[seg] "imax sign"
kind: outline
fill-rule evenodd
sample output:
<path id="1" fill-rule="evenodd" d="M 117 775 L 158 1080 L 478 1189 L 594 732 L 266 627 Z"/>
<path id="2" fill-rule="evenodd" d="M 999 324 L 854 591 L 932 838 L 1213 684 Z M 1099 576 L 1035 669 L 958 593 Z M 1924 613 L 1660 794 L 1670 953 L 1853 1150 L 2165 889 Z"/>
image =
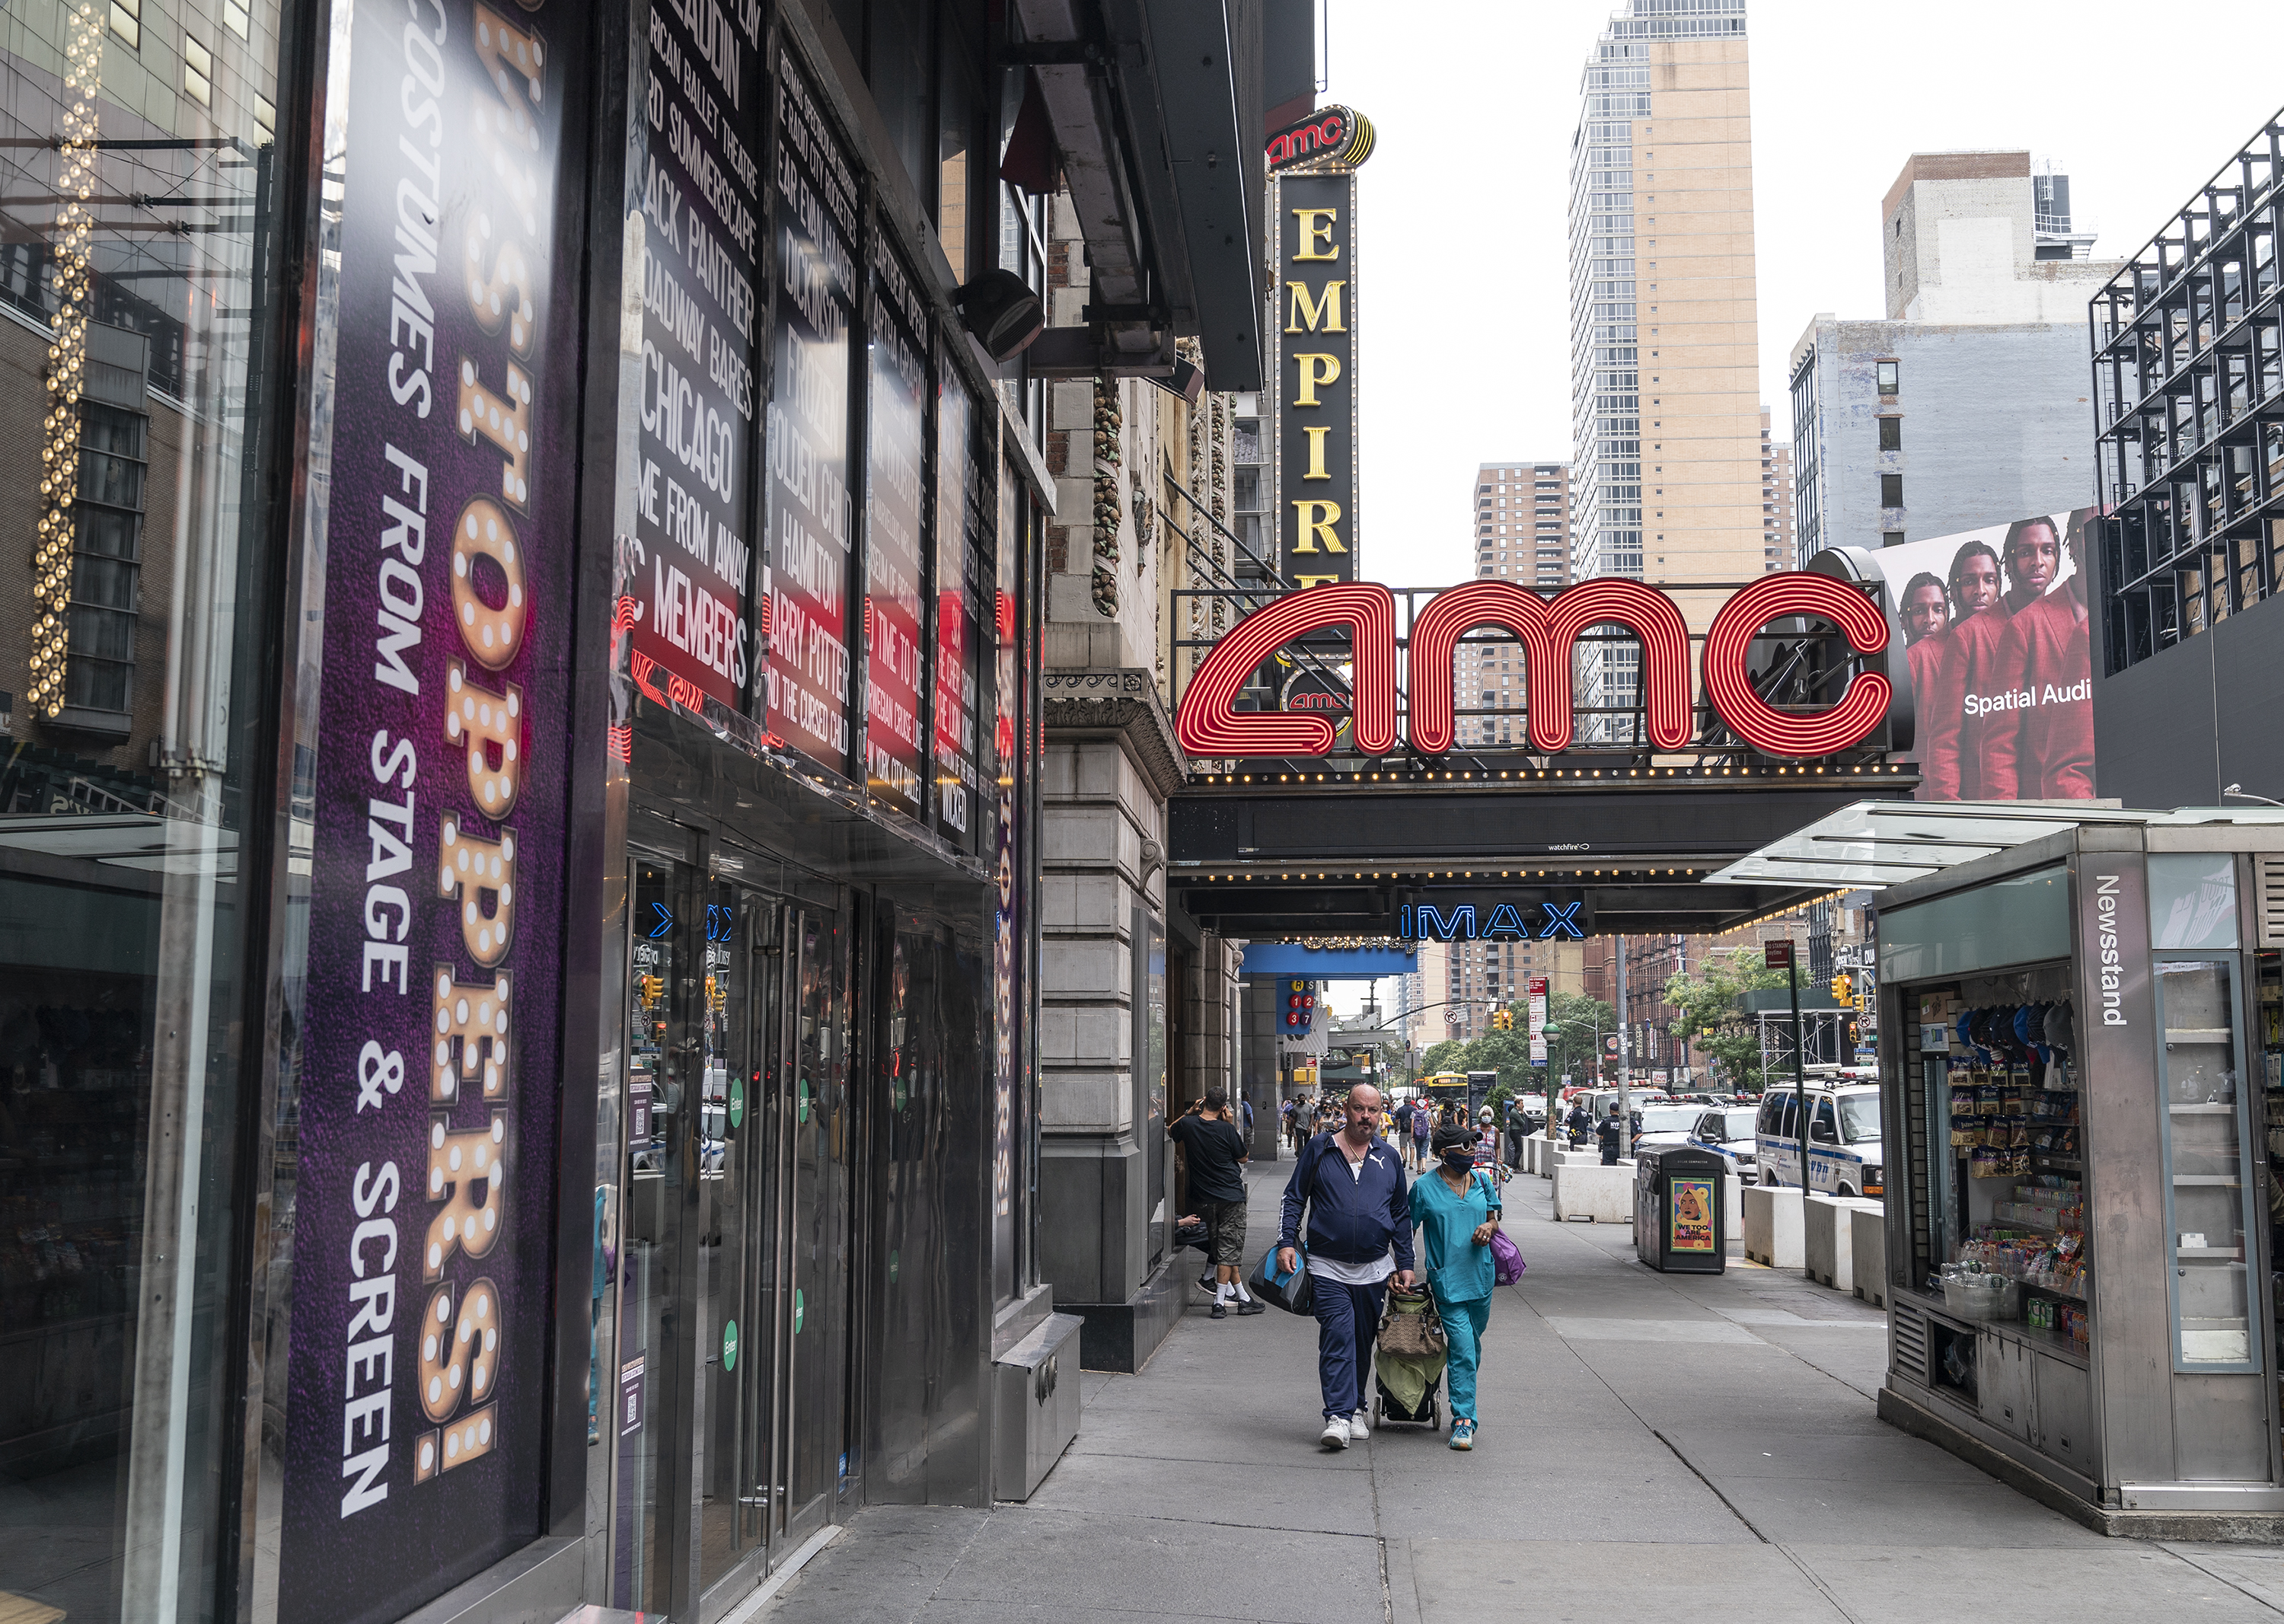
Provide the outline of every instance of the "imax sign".
<path id="1" fill-rule="evenodd" d="M 1566 903 L 1547 902 L 1521 906 L 1502 902 L 1492 908 L 1479 931 L 1477 905 L 1463 902 L 1445 908 L 1426 903 L 1399 906 L 1397 934 L 1402 940 L 1534 940 L 1533 933 L 1522 916 L 1525 910 L 1536 909 L 1542 917 L 1535 940 L 1561 939 L 1583 940 L 1585 933 L 1576 919 L 1584 902 L 1575 901 Z"/>

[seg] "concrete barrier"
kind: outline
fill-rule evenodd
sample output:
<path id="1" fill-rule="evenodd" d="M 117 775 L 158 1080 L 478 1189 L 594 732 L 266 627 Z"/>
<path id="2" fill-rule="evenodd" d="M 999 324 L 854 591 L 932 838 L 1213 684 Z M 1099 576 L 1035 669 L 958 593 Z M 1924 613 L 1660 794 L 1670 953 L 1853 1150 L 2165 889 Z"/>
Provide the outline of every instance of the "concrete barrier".
<path id="1" fill-rule="evenodd" d="M 1775 1268 L 1802 1269 L 1804 1263 L 1802 1192 L 1796 1188 L 1755 1185 L 1742 1189 L 1743 1232 L 1740 1238 L 1748 1258 Z"/>
<path id="2" fill-rule="evenodd" d="M 1601 1222 L 1631 1223 L 1632 1220 L 1634 1167 L 1629 1160 L 1609 1167 L 1600 1166 L 1598 1158 L 1589 1166 L 1584 1159 L 1558 1166 L 1553 1172 L 1553 1216 L 1558 1222 L 1577 1217 Z"/>
<path id="3" fill-rule="evenodd" d="M 1852 1253 L 1852 1292 L 1875 1307 L 1887 1307 L 1888 1274 L 1886 1258 L 1887 1238 L 1883 1205 L 1865 1200 L 1850 1217 L 1850 1242 Z"/>
<path id="4" fill-rule="evenodd" d="M 1854 1288 L 1852 1215 L 1856 1209 L 1868 1205 L 1877 1210 L 1881 1204 L 1855 1198 L 1834 1198 L 1819 1194 L 1809 1197 L 1803 1214 L 1803 1254 L 1805 1269 L 1811 1277 L 1832 1289 L 1852 1293 Z"/>

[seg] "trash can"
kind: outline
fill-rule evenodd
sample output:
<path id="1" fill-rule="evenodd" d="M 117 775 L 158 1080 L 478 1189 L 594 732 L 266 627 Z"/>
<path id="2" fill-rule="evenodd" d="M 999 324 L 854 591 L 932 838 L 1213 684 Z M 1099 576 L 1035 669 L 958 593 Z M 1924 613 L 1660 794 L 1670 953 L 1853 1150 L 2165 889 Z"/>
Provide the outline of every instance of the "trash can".
<path id="1" fill-rule="evenodd" d="M 1727 1163 L 1717 1153 L 1693 1146 L 1640 1150 L 1636 1153 L 1635 1230 L 1638 1254 L 1646 1264 L 1664 1272 L 1725 1273 Z"/>

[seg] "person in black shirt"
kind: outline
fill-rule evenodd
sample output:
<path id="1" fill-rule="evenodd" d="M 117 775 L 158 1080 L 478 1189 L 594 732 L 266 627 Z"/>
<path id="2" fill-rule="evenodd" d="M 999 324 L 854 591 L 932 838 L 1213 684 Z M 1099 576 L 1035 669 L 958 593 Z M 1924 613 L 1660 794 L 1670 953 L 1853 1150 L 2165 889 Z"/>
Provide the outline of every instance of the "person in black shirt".
<path id="1" fill-rule="evenodd" d="M 1210 1256 L 1215 1267 L 1216 1284 L 1211 1318 L 1227 1318 L 1229 1299 L 1236 1297 L 1240 1316 L 1262 1313 L 1263 1306 L 1245 1290 L 1240 1277 L 1245 1235 L 1246 1198 L 1242 1170 L 1248 1163 L 1245 1139 L 1228 1118 L 1226 1091 L 1215 1087 L 1205 1093 L 1201 1108 L 1172 1123 L 1168 1134 L 1184 1152 L 1191 1204 L 1205 1219 L 1212 1237 Z"/>
<path id="2" fill-rule="evenodd" d="M 1609 1106 L 1609 1115 L 1598 1125 L 1597 1130 L 1601 1166 L 1612 1166 L 1619 1162 L 1625 1136 L 1624 1126 L 1620 1118 L 1618 1106 L 1615 1102 Z"/>

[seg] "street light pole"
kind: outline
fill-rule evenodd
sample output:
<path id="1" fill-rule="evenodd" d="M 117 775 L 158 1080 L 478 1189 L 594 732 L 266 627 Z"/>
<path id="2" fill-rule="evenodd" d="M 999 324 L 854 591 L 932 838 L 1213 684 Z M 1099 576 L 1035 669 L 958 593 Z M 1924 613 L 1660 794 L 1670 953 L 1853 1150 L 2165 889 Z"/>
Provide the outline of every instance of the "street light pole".
<path id="1" fill-rule="evenodd" d="M 1618 1090 L 1617 1114 L 1619 1118 L 1622 1152 L 1631 1150 L 1630 1087 L 1630 1009 L 1628 1003 L 1626 965 L 1626 938 L 1621 935 L 1616 938 L 1616 993 L 1618 1007 L 1615 1019 L 1618 1050 Z"/>

